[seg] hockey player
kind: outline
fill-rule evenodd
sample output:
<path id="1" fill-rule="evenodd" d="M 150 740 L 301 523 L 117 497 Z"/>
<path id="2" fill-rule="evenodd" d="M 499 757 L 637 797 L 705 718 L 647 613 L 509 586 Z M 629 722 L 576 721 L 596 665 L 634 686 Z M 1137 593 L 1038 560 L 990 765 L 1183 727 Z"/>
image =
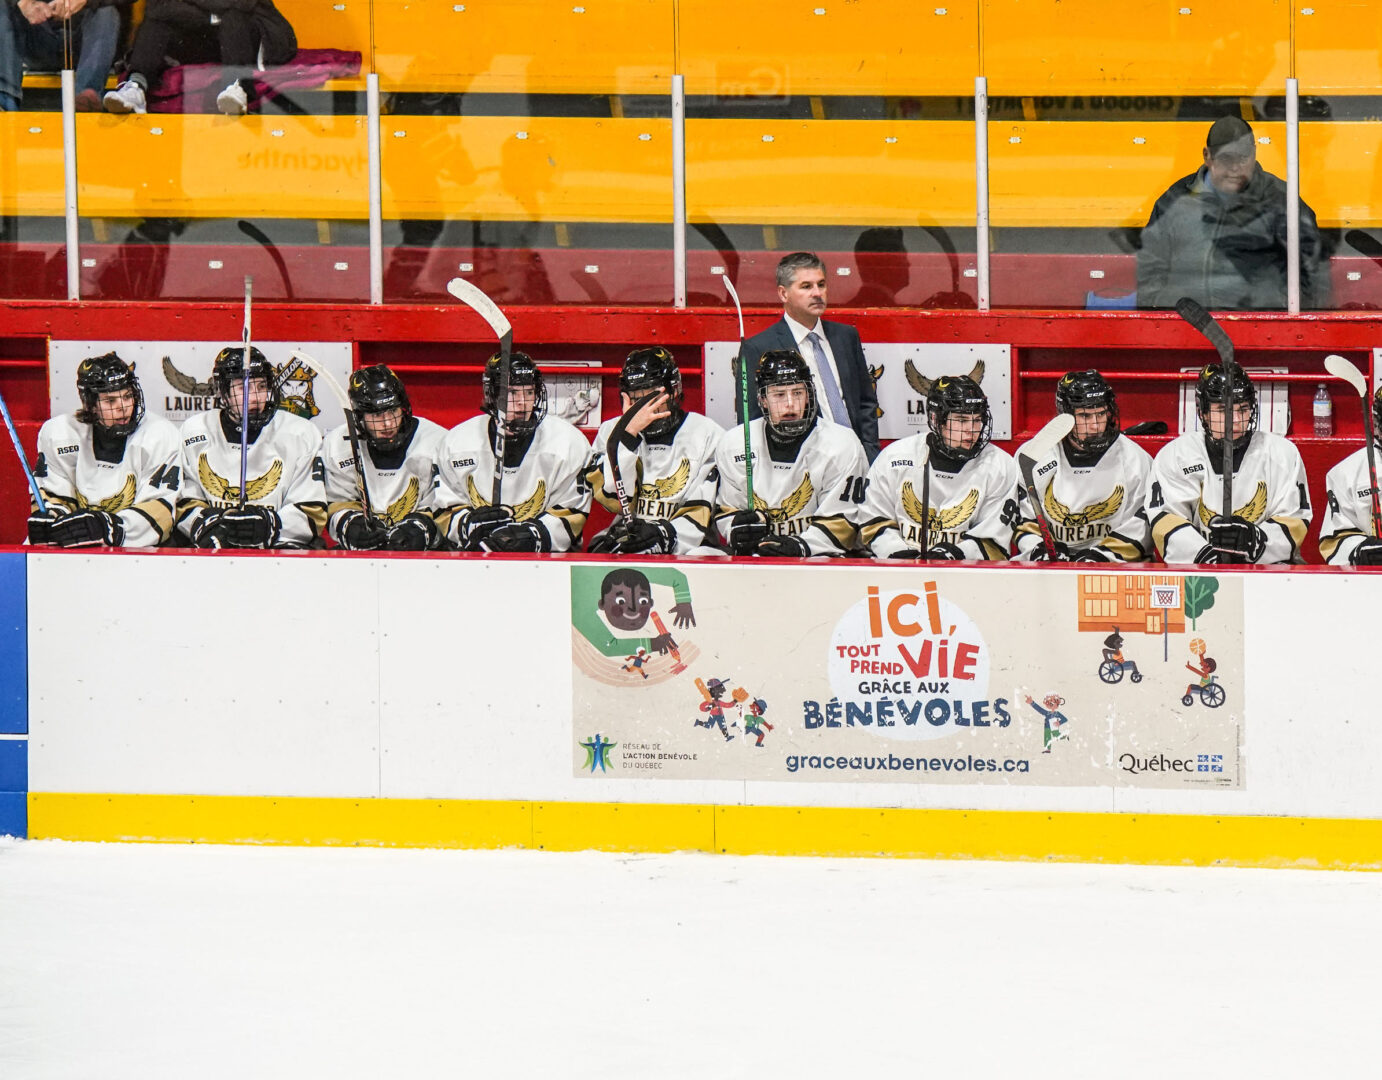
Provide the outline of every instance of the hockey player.
<path id="1" fill-rule="evenodd" d="M 749 507 L 745 482 L 744 427 L 738 426 L 722 436 L 716 456 L 720 479 L 716 526 L 730 554 L 794 557 L 847 554 L 856 543 L 858 504 L 862 502 L 869 465 L 862 446 L 851 429 L 841 424 L 819 424 L 818 407 L 810 372 L 801 356 L 793 350 L 770 350 L 762 355 L 757 370 L 758 399 L 763 416 L 749 423 L 753 460 L 753 505 Z"/>
<path id="2" fill-rule="evenodd" d="M 190 416 L 182 426 L 183 490 L 178 505 L 178 527 L 197 548 L 305 548 L 317 540 L 327 515 L 320 433 L 311 422 L 278 408 L 279 391 L 274 368 L 258 349 L 250 348 L 248 408 L 242 406 L 245 349 L 234 345 L 220 350 L 214 363 L 210 382 L 222 407 Z M 246 424 L 249 439 L 244 506 L 240 506 L 241 439 L 242 423 Z"/>
<path id="3" fill-rule="evenodd" d="M 673 355 L 663 347 L 634 349 L 625 360 L 620 378 L 621 406 L 626 413 L 637 401 L 643 404 L 633 415 L 616 450 L 621 479 L 633 510 L 626 519 L 622 514 L 611 460 L 607 455 L 611 434 L 620 418 L 606 419 L 597 433 L 586 478 L 600 504 L 618 515 L 609 528 L 591 540 L 590 551 L 611 554 L 684 554 L 705 545 L 718 483 L 715 455 L 724 430 L 705 416 L 684 410 L 682 378 Z"/>
<path id="4" fill-rule="evenodd" d="M 160 416 L 146 415 L 142 390 L 134 369 L 113 352 L 81 361 L 76 380 L 81 406 L 77 412 L 54 417 L 43 424 L 38 435 L 38 454 L 33 472 L 49 511 L 41 515 L 35 505 L 28 529 L 30 543 L 67 547 L 151 547 L 167 542 L 173 533 L 173 516 L 181 485 L 178 428 Z"/>
<path id="5" fill-rule="evenodd" d="M 1120 417 L 1115 392 L 1099 371 L 1089 370 L 1066 373 L 1057 384 L 1055 395 L 1057 411 L 1074 417 L 1075 427 L 1057 447 L 1054 458 L 1037 464 L 1037 470 L 1054 459 L 1056 466 L 1037 478 L 1037 494 L 1056 545 L 1056 561 L 1127 562 L 1146 560 L 1150 549 L 1150 527 L 1146 516 L 1145 501 L 1152 461 L 1148 453 L 1120 432 Z M 1019 557 L 1029 562 L 1052 559 L 1023 484 L 1018 484 L 1018 506 L 1022 513 L 1015 537 Z"/>
<path id="6" fill-rule="evenodd" d="M 591 502 L 591 492 L 582 475 L 591 448 L 579 430 L 557 416 L 547 416 L 547 395 L 540 371 L 527 353 L 512 352 L 506 404 L 498 400 L 500 354 L 489 357 L 483 376 L 484 412 L 450 430 L 440 449 L 440 479 L 438 525 L 446 537 L 463 550 L 503 552 L 564 552 L 578 549 Z M 503 506 L 491 505 L 497 423 L 504 424 Z"/>
<path id="7" fill-rule="evenodd" d="M 1013 458 L 990 442 L 992 423 L 987 398 L 979 384 L 968 376 L 942 376 L 935 381 L 927 398 L 928 431 L 896 441 L 881 453 L 869 471 L 862 518 L 862 538 L 874 555 L 888 558 L 1006 560 L 1017 516 L 1016 500 L 1017 470 Z M 923 541 L 923 469 L 917 466 L 923 445 L 929 447 L 929 528 Z"/>
<path id="8" fill-rule="evenodd" d="M 1331 468 L 1326 475 L 1328 511 L 1322 522 L 1319 548 L 1326 562 L 1335 565 L 1371 566 L 1382 565 L 1382 540 L 1375 535 L 1372 508 L 1373 493 L 1368 464 L 1368 448 L 1364 446 Z M 1374 430 L 1382 429 L 1382 387 L 1374 395 L 1372 405 L 1376 425 Z"/>
<path id="9" fill-rule="evenodd" d="M 1203 432 L 1186 432 L 1168 443 L 1155 457 L 1146 507 L 1156 548 L 1167 563 L 1284 563 L 1301 561 L 1299 551 L 1312 515 L 1302 459 L 1297 449 L 1285 437 L 1257 430 L 1257 399 L 1252 381 L 1239 365 L 1214 363 L 1202 368 L 1196 384 L 1196 407 Z M 1234 504 L 1228 517 L 1222 513 L 1222 468 L 1226 428 L 1223 404 L 1226 377 L 1229 381 L 1232 407 L 1231 426 Z"/>
<path id="10" fill-rule="evenodd" d="M 370 509 L 365 509 L 348 428 L 345 423 L 325 436 L 323 451 L 328 512 L 327 533 L 335 543 L 349 550 L 377 550 L 423 551 L 436 547 L 441 537 L 432 517 L 438 483 L 437 456 L 446 432 L 440 425 L 413 415 L 407 391 L 399 377 L 384 364 L 353 371 L 347 387 L 359 439 Z"/>

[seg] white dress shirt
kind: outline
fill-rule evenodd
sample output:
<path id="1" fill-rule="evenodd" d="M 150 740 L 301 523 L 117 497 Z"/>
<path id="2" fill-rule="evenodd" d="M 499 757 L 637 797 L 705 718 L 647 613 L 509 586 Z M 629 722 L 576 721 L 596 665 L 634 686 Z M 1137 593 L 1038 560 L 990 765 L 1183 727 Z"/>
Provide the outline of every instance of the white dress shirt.
<path id="1" fill-rule="evenodd" d="M 843 399 L 843 386 L 833 351 L 819 319 L 814 327 L 805 327 L 784 312 L 784 318 L 796 342 L 797 348 L 812 374 L 819 414 L 821 421 L 832 424 L 836 422 L 831 412 L 815 357 L 815 350 L 807 339 L 808 333 L 817 333 L 826 359 Z"/>

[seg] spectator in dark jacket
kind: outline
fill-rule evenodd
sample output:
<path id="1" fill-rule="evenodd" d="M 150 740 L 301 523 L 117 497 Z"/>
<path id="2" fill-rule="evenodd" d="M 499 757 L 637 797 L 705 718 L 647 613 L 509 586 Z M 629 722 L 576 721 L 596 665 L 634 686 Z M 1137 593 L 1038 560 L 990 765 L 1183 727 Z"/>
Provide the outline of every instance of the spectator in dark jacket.
<path id="1" fill-rule="evenodd" d="M 1252 127 L 1239 117 L 1229 115 L 1216 120 L 1209 131 L 1201 169 L 1173 184 L 1156 202 L 1143 233 L 1138 259 L 1138 306 L 1145 308 L 1169 308 L 1186 295 L 1210 309 L 1283 310 L 1287 307 L 1287 219 L 1285 182 L 1257 165 Z M 1314 212 L 1302 201 L 1300 205 L 1300 283 L 1302 308 L 1325 308 L 1329 301 L 1328 269 Z"/>
<path id="2" fill-rule="evenodd" d="M 145 113 L 147 89 L 159 79 L 170 56 L 180 63 L 220 63 L 229 82 L 216 98 L 219 112 L 232 116 L 243 115 L 250 107 L 245 82 L 257 67 L 289 63 L 298 49 L 291 26 L 270 0 L 148 0 L 145 16 L 137 32 L 130 53 L 128 79 L 104 97 L 105 110 L 114 113 Z"/>
<path id="3" fill-rule="evenodd" d="M 80 111 L 99 111 L 101 95 L 112 65 L 120 34 L 120 8 L 129 6 L 131 0 L 14 0 L 4 0 L 5 12 L 0 17 L 0 111 L 18 110 L 22 95 L 23 70 L 26 63 L 31 69 L 55 71 L 64 67 L 64 32 L 70 30 L 75 70 L 76 108 Z"/>

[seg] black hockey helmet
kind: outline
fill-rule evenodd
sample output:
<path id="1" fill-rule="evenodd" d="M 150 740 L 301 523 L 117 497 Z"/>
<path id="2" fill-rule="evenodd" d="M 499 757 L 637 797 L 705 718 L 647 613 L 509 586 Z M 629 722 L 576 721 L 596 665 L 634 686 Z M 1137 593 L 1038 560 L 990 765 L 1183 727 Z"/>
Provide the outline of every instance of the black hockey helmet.
<path id="1" fill-rule="evenodd" d="M 234 400 L 231 387 L 241 387 L 245 372 L 243 346 L 231 346 L 221 349 L 214 360 L 211 380 L 212 388 L 220 402 L 222 412 L 238 430 L 240 418 L 230 403 Z M 248 432 L 255 436 L 273 418 L 279 403 L 279 389 L 276 370 L 259 349 L 251 346 L 249 362 L 249 379 L 263 379 L 269 391 L 265 406 L 248 416 Z"/>
<path id="2" fill-rule="evenodd" d="M 1107 421 L 1103 433 L 1079 438 L 1073 429 L 1066 439 L 1068 446 L 1078 454 L 1101 454 L 1114 444 L 1121 431 L 1120 418 L 1115 391 L 1099 370 L 1068 371 L 1058 382 L 1055 393 L 1057 412 L 1074 416 L 1077 409 L 1107 409 Z"/>
<path id="3" fill-rule="evenodd" d="M 957 462 L 966 462 L 977 457 L 992 438 L 992 418 L 987 397 L 978 383 L 968 375 L 942 375 L 934 381 L 927 397 L 927 415 L 930 432 L 928 442 L 933 452 Z M 982 418 L 982 430 L 971 447 L 952 446 L 944 440 L 944 431 L 947 421 L 955 416 L 976 416 Z"/>
<path id="4" fill-rule="evenodd" d="M 629 354 L 624 363 L 619 382 L 620 390 L 635 402 L 647 396 L 665 391 L 668 395 L 669 417 L 656 421 L 644 428 L 644 434 L 656 438 L 675 430 L 684 417 L 682 379 L 679 367 L 670 351 L 663 346 L 636 349 Z"/>
<path id="5" fill-rule="evenodd" d="M 1212 405 L 1222 405 L 1225 394 L 1225 384 L 1227 379 L 1230 398 L 1235 410 L 1240 404 L 1251 407 L 1246 431 L 1232 442 L 1235 451 L 1247 446 L 1258 423 L 1258 409 L 1256 392 L 1251 379 L 1239 364 L 1230 362 L 1226 365 L 1219 363 L 1211 363 L 1202 368 L 1197 379 L 1195 395 L 1197 413 L 1203 432 L 1206 448 L 1211 455 L 1223 455 L 1223 439 L 1212 437 L 1209 422 L 1209 410 Z M 1231 418 L 1225 422 L 1225 433 L 1232 433 Z"/>
<path id="6" fill-rule="evenodd" d="M 790 441 L 801 437 L 810 431 L 818 416 L 818 404 L 811 372 L 802 356 L 794 349 L 767 350 L 759 360 L 756 375 L 758 402 L 765 420 L 765 427 L 769 435 L 781 441 Z M 807 405 L 800 419 L 774 423 L 770 417 L 767 401 L 767 388 L 775 386 L 791 386 L 804 383 L 807 395 Z"/>
<path id="7" fill-rule="evenodd" d="M 545 416 L 547 409 L 547 392 L 541 373 L 534 361 L 525 352 L 513 351 L 510 355 L 508 388 L 534 387 L 535 395 L 533 408 L 526 419 L 505 420 L 506 402 L 503 406 L 498 402 L 501 354 L 495 353 L 487 360 L 482 379 L 484 408 L 498 422 L 503 420 L 506 435 L 525 435 L 534 431 Z"/>
<path id="8" fill-rule="evenodd" d="M 413 416 L 408 394 L 401 380 L 387 365 L 379 364 L 353 371 L 348 384 L 348 394 L 358 429 L 375 449 L 382 451 L 396 450 L 410 438 L 412 426 L 409 422 Z M 395 435 L 385 440 L 371 434 L 365 419 L 366 415 L 386 412 L 399 408 L 402 413 Z"/>
<path id="9" fill-rule="evenodd" d="M 78 366 L 76 380 L 81 407 L 76 414 L 76 419 L 81 422 L 100 426 L 103 430 L 117 436 L 127 436 L 137 429 L 145 414 L 145 405 L 141 387 L 132 364 L 127 364 L 113 351 L 103 355 L 82 360 Z M 97 407 L 99 395 L 118 391 L 131 390 L 134 396 L 134 407 L 129 420 L 121 424 L 107 425 L 101 423 Z"/>

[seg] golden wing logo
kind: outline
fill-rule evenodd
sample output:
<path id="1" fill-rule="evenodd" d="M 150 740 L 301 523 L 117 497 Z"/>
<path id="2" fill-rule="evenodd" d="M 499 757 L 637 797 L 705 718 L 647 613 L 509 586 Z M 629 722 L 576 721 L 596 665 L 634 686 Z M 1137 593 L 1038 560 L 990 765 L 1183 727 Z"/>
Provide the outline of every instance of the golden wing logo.
<path id="1" fill-rule="evenodd" d="M 785 498 L 781 507 L 772 508 L 758 495 L 754 494 L 754 509 L 765 512 L 770 522 L 780 522 L 792 519 L 802 514 L 814 495 L 814 489 L 808 473 L 792 494 Z"/>
<path id="2" fill-rule="evenodd" d="M 955 531 L 972 517 L 978 505 L 979 495 L 977 489 L 970 489 L 967 495 L 957 504 L 951 507 L 929 507 L 928 531 L 940 531 L 951 532 Z M 910 481 L 905 481 L 901 490 L 901 499 L 904 511 L 916 524 L 922 524 L 923 514 L 920 498 L 916 494 Z"/>
<path id="3" fill-rule="evenodd" d="M 117 513 L 132 506 L 134 502 L 137 488 L 134 474 L 127 474 L 126 480 L 119 492 L 94 504 L 89 501 L 78 491 L 74 492 L 76 505 L 79 510 L 88 510 L 93 509 L 106 513 Z"/>
<path id="4" fill-rule="evenodd" d="M 1122 485 L 1117 485 L 1109 496 L 1101 501 L 1090 504 L 1080 511 L 1073 511 L 1054 496 L 1054 484 L 1048 484 L 1044 504 L 1048 518 L 1062 526 L 1077 527 L 1086 526 L 1111 516 L 1118 511 L 1122 504 L 1124 496 L 1124 489 Z"/>
<path id="5" fill-rule="evenodd" d="M 391 526 L 397 524 L 414 511 L 419 500 L 419 483 L 417 477 L 413 476 L 409 480 L 404 492 L 390 504 L 382 517 L 384 523 Z"/>
<path id="6" fill-rule="evenodd" d="M 908 382 L 917 393 L 923 397 L 929 397 L 930 391 L 936 380 L 923 376 L 909 358 L 905 363 L 905 374 Z M 979 359 L 969 373 L 969 377 L 977 383 L 981 383 L 986 369 L 985 360 Z"/>
<path id="7" fill-rule="evenodd" d="M 315 401 L 314 390 L 316 372 L 295 357 L 291 362 L 276 368 L 276 379 L 280 387 L 280 408 L 310 420 L 319 414 L 320 410 Z"/>
<path id="8" fill-rule="evenodd" d="M 1242 518 L 1253 523 L 1260 521 L 1264 517 L 1267 500 L 1267 487 L 1265 481 L 1258 481 L 1253 497 L 1244 505 L 1236 510 L 1233 516 Z M 1207 527 L 1210 523 L 1214 515 L 1206 509 L 1202 497 L 1198 505 L 1199 518 L 1202 524 Z"/>
<path id="9" fill-rule="evenodd" d="M 876 391 L 877 384 L 884 372 L 885 366 L 881 364 L 877 366 L 869 366 L 868 369 L 871 380 Z M 875 408 L 875 418 L 884 416 L 884 412 L 880 406 Z"/>
<path id="10" fill-rule="evenodd" d="M 531 497 L 513 507 L 515 521 L 530 520 L 540 515 L 545 508 L 546 489 L 544 480 L 539 480 L 535 491 Z M 481 495 L 475 484 L 472 476 L 467 476 L 468 497 L 472 506 L 489 506 L 492 502 Z"/>
<path id="11" fill-rule="evenodd" d="M 223 503 L 238 502 L 240 495 L 239 487 L 220 476 L 210 466 L 207 456 L 204 452 L 198 458 L 198 477 L 202 487 L 213 502 Z M 276 489 L 282 477 L 283 465 L 282 460 L 275 460 L 272 466 L 262 476 L 248 481 L 246 487 L 246 501 L 257 502 L 267 497 Z"/>
<path id="12" fill-rule="evenodd" d="M 638 493 L 641 498 L 665 500 L 680 493 L 688 484 L 691 470 L 689 458 L 683 458 L 678 468 L 670 475 L 654 482 L 640 486 Z"/>
<path id="13" fill-rule="evenodd" d="M 211 382 L 199 382 L 194 377 L 186 375 L 177 369 L 169 356 L 165 356 L 162 361 L 162 368 L 165 378 L 173 389 L 184 395 L 209 397 L 214 394 Z"/>

